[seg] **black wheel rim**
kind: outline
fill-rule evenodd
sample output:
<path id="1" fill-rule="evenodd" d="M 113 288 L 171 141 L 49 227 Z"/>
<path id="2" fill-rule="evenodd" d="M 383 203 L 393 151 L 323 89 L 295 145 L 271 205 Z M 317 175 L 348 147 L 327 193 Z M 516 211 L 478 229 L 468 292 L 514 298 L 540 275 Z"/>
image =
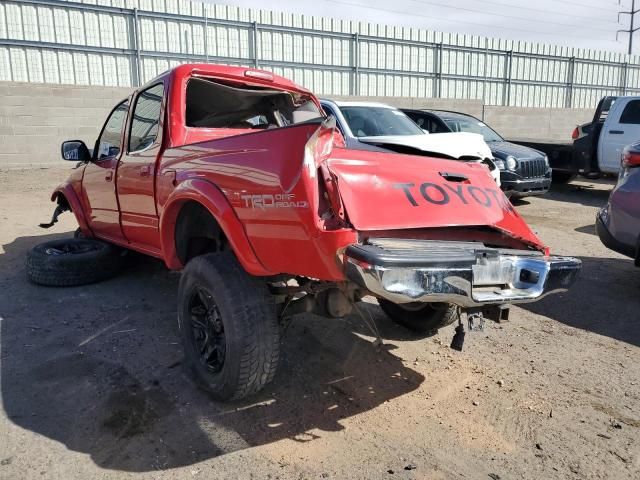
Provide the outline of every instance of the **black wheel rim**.
<path id="1" fill-rule="evenodd" d="M 98 249 L 97 245 L 96 245 L 91 242 L 72 242 L 48 247 L 45 250 L 46 255 L 57 256 L 78 254 L 82 254 L 97 250 Z"/>
<path id="2" fill-rule="evenodd" d="M 217 373 L 221 371 L 224 365 L 226 350 L 226 340 L 223 321 L 218 308 L 211 295 L 204 288 L 196 288 L 190 297 L 188 306 L 194 347 L 202 365 L 207 368 L 210 372 Z"/>

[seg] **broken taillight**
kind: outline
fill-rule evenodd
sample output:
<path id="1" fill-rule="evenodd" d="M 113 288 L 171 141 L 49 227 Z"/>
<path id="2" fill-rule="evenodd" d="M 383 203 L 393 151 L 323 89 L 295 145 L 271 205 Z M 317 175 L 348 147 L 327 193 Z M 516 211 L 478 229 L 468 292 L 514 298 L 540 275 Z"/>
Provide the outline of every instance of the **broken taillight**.
<path id="1" fill-rule="evenodd" d="M 320 193 L 328 205 L 333 217 L 335 218 L 341 223 L 346 222 L 346 217 L 344 208 L 338 188 L 338 182 L 337 178 L 328 168 L 326 164 L 322 164 L 318 170 L 319 176 L 322 182 L 322 188 L 320 188 Z"/>
<path id="2" fill-rule="evenodd" d="M 338 178 L 331 172 L 326 163 L 333 149 L 336 134 L 335 118 L 331 116 L 325 119 L 320 126 L 307 142 L 305 146 L 304 163 L 313 179 L 317 174 L 319 202 L 318 216 L 324 221 L 325 228 L 338 228 L 346 224 L 346 212 L 338 188 Z"/>

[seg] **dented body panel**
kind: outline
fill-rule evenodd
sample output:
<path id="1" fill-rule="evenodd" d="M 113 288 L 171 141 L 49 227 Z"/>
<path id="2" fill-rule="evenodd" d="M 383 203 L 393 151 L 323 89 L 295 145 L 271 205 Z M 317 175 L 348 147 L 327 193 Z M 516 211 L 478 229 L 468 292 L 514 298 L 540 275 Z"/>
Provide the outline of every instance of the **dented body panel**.
<path id="1" fill-rule="evenodd" d="M 452 160 L 432 159 L 426 165 L 422 157 L 335 149 L 328 167 L 337 174 L 341 185 L 341 194 L 345 202 L 350 220 L 357 230 L 393 230 L 427 228 L 480 226 L 490 226 L 539 250 L 544 250 L 543 246 L 498 187 L 486 173 L 486 168 L 479 164 L 468 164 Z"/>

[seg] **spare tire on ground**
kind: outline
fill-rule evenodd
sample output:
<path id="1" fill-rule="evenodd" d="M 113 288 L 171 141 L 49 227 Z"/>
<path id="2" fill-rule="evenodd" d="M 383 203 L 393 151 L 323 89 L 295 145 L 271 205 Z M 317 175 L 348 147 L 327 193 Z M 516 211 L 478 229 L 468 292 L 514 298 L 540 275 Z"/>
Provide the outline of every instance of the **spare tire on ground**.
<path id="1" fill-rule="evenodd" d="M 26 271 L 28 279 L 36 284 L 50 286 L 73 286 L 93 283 L 113 277 L 123 268 L 125 260 L 124 255 L 125 251 L 113 245 L 94 239 L 70 238 L 45 242 L 36 246 L 28 252 L 26 262 Z"/>

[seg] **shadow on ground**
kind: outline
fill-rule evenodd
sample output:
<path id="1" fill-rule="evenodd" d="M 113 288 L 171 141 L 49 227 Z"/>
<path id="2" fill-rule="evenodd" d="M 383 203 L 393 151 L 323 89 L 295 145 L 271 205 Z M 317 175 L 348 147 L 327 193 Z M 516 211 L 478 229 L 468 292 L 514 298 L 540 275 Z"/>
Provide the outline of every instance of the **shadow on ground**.
<path id="1" fill-rule="evenodd" d="M 640 269 L 635 268 L 631 259 L 611 258 L 581 257 L 583 264 L 579 279 L 568 292 L 549 296 L 535 303 L 522 305 L 526 309 L 537 314 L 556 320 L 570 326 L 593 332 L 619 340 L 640 347 Z"/>
<path id="2" fill-rule="evenodd" d="M 616 183 L 609 180 L 603 180 L 599 183 L 609 188 L 601 189 L 583 185 L 571 184 L 553 184 L 550 191 L 543 197 L 547 200 L 562 202 L 578 203 L 586 206 L 597 207 L 601 207 L 605 205 L 612 190 Z"/>
<path id="3" fill-rule="evenodd" d="M 591 224 L 576 228 L 575 227 L 574 231 L 585 234 L 597 236 L 597 234 L 595 230 L 595 224 Z"/>
<path id="4" fill-rule="evenodd" d="M 167 271 L 160 262 L 132 254 L 127 271 L 119 277 L 103 283 L 81 287 L 59 289 L 33 286 L 26 281 L 23 265 L 25 252 L 37 243 L 70 234 L 19 238 L 4 247 L 5 253 L 0 255 L 0 287 L 6 300 L 0 306 L 1 366 L 2 402 L 8 418 L 17 425 L 61 443 L 72 450 L 88 454 L 100 468 L 129 471 L 149 471 L 188 465 L 231 452 L 288 438 L 300 442 L 312 442 L 324 432 L 342 430 L 340 420 L 375 408 L 383 402 L 415 390 L 425 378 L 407 367 L 387 349 L 376 350 L 369 341 L 354 333 L 361 328 L 360 320 L 353 316 L 345 321 L 323 319 L 310 315 L 296 318 L 285 333 L 281 366 L 275 382 L 255 398 L 231 404 L 215 403 L 194 387 L 184 369 L 182 351 L 178 341 L 175 309 L 178 275 Z M 384 332 L 401 339 L 407 332 L 395 326 L 388 331 L 379 318 L 373 318 Z M 374 317 L 381 315 L 375 305 L 365 309 Z"/>

